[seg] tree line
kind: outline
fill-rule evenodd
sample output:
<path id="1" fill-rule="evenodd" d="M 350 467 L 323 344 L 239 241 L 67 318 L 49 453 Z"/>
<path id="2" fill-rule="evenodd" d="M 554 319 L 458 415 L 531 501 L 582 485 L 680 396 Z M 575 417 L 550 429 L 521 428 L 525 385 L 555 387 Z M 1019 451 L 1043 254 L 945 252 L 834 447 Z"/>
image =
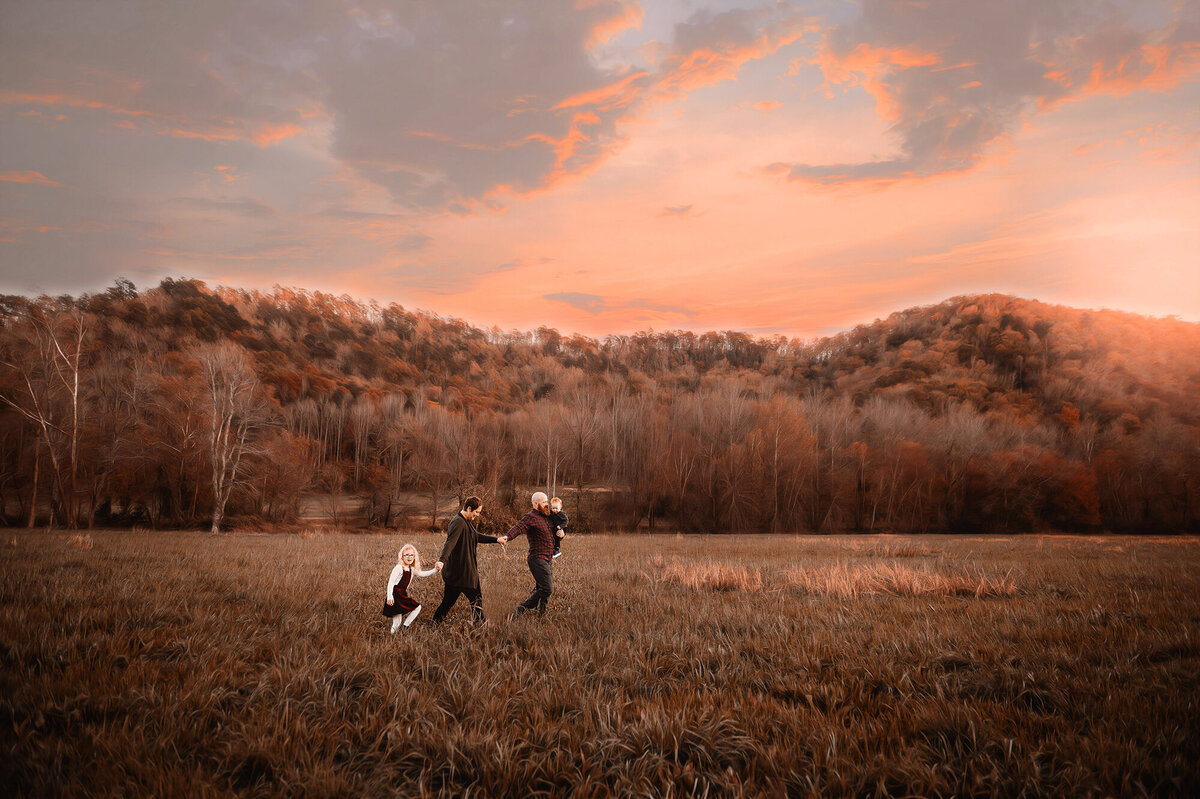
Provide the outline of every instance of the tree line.
<path id="1" fill-rule="evenodd" d="M 216 531 L 234 519 L 292 523 L 308 502 L 337 520 L 351 497 L 369 526 L 436 524 L 438 509 L 473 492 L 516 515 L 533 485 L 565 497 L 579 530 L 997 532 L 1041 530 L 1198 531 L 1200 522 L 1200 324 L 1107 311 L 1084 311 L 998 295 L 959 297 L 814 341 L 720 333 L 650 332 L 594 339 L 543 328 L 532 331 L 483 330 L 458 320 L 291 288 L 259 293 L 169 279 L 143 292 L 122 279 L 105 292 L 77 297 L 0 297 L 0 514 L 6 524 L 207 526 Z"/>

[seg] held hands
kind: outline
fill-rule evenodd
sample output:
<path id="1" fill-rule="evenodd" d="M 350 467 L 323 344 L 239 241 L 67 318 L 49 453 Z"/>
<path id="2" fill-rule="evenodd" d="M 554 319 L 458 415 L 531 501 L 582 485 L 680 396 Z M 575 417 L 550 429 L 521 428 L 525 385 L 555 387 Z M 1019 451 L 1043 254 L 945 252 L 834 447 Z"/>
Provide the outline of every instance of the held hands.
<path id="1" fill-rule="evenodd" d="M 436 570 L 440 571 L 444 568 L 444 563 L 441 561 L 437 561 L 434 566 Z"/>
<path id="2" fill-rule="evenodd" d="M 497 542 L 503 545 L 507 543 L 509 537 L 505 536 L 500 536 L 497 538 Z"/>

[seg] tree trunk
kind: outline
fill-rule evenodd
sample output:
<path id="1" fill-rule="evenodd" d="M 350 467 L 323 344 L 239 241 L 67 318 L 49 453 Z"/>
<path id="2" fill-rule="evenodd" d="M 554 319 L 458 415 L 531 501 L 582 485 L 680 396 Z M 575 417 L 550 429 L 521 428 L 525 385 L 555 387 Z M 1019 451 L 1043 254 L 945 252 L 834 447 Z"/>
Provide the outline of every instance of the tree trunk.
<path id="1" fill-rule="evenodd" d="M 431 530 L 437 530 L 437 518 L 438 508 L 439 492 L 435 486 L 431 486 L 432 496 L 431 526 Z"/>
<path id="2" fill-rule="evenodd" d="M 35 458 L 32 481 L 32 486 L 30 506 L 27 527 L 32 529 L 35 525 L 38 494 L 38 486 L 40 459 L 40 448 L 35 442 Z"/>

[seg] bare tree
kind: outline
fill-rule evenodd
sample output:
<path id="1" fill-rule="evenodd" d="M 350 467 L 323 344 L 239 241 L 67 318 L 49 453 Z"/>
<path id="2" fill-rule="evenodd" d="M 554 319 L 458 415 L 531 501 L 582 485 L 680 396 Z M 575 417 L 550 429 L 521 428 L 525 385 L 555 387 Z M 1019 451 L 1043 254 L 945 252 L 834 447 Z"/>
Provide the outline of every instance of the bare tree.
<path id="1" fill-rule="evenodd" d="M 663 462 L 668 450 L 668 426 L 666 417 L 652 397 L 645 394 L 632 395 L 624 391 L 614 391 L 612 395 L 612 409 L 606 420 L 610 465 L 614 477 L 624 483 L 629 493 L 632 509 L 631 530 L 636 531 L 643 518 L 648 518 L 652 528 L 655 482 L 664 470 Z"/>
<path id="2" fill-rule="evenodd" d="M 603 427 L 602 412 L 607 406 L 602 392 L 592 385 L 578 385 L 569 394 L 563 412 L 562 422 L 577 475 L 576 514 L 582 515 L 582 499 L 592 463 L 592 450 Z"/>
<path id="3" fill-rule="evenodd" d="M 356 399 L 349 409 L 348 420 L 351 431 L 354 447 L 354 474 L 353 483 L 356 491 L 360 485 L 364 466 L 367 460 L 371 435 L 375 430 L 379 416 L 379 409 L 369 396 L 364 395 Z"/>
<path id="4" fill-rule="evenodd" d="M 242 347 L 228 341 L 200 349 L 198 353 L 209 415 L 209 450 L 211 458 L 213 503 L 211 532 L 218 533 L 228 500 L 239 479 L 242 461 L 260 431 L 271 422 L 271 414 L 265 393 L 253 369 L 249 355 Z"/>
<path id="5" fill-rule="evenodd" d="M 389 526 L 394 507 L 404 484 L 406 462 L 412 451 L 412 415 L 406 412 L 406 400 L 402 394 L 389 394 L 383 399 L 380 409 L 380 454 L 387 468 L 388 478 L 388 490 L 387 501 L 382 520 L 385 527 Z"/>
<path id="6" fill-rule="evenodd" d="M 437 520 L 443 493 L 454 486 L 457 464 L 453 462 L 455 455 L 452 449 L 459 439 L 458 428 L 462 423 L 439 405 L 425 403 L 415 408 L 412 428 L 412 452 L 410 458 L 413 472 L 419 481 L 431 494 L 430 529 L 437 529 Z"/>
<path id="7" fill-rule="evenodd" d="M 789 395 L 778 394 L 755 407 L 755 423 L 748 439 L 757 457 L 757 471 L 764 482 L 762 499 L 767 531 L 774 533 L 781 531 L 781 527 L 795 530 L 803 524 L 802 499 L 817 459 L 817 442 L 804 417 L 800 401 Z"/>
<path id="8" fill-rule="evenodd" d="M 71 529 L 78 525 L 78 478 L 80 465 L 79 448 L 84 423 L 85 407 L 81 393 L 85 350 L 91 338 L 87 315 L 73 306 L 54 311 L 45 307 L 50 301 L 45 299 L 39 304 L 31 304 L 16 326 L 18 336 L 1 364 L 14 375 L 15 389 L 0 395 L 2 399 L 36 427 L 51 461 L 52 472 L 64 523 Z"/>
<path id="9" fill-rule="evenodd" d="M 562 406 L 549 400 L 543 400 L 536 403 L 528 412 L 525 429 L 528 441 L 528 447 L 544 469 L 546 492 L 552 496 L 556 495 L 560 468 L 564 459 L 563 422 L 564 412 Z"/>

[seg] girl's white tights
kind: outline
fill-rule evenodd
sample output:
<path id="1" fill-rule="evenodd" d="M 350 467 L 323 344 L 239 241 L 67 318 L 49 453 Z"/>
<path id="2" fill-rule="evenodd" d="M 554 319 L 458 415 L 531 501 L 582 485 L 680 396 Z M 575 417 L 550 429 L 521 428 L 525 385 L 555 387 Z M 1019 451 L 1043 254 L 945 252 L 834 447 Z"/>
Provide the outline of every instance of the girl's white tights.
<path id="1" fill-rule="evenodd" d="M 407 615 L 401 614 L 393 617 L 391 628 L 391 634 L 395 634 L 402 624 L 406 629 L 414 621 L 421 611 L 423 606 L 419 605 Z"/>

